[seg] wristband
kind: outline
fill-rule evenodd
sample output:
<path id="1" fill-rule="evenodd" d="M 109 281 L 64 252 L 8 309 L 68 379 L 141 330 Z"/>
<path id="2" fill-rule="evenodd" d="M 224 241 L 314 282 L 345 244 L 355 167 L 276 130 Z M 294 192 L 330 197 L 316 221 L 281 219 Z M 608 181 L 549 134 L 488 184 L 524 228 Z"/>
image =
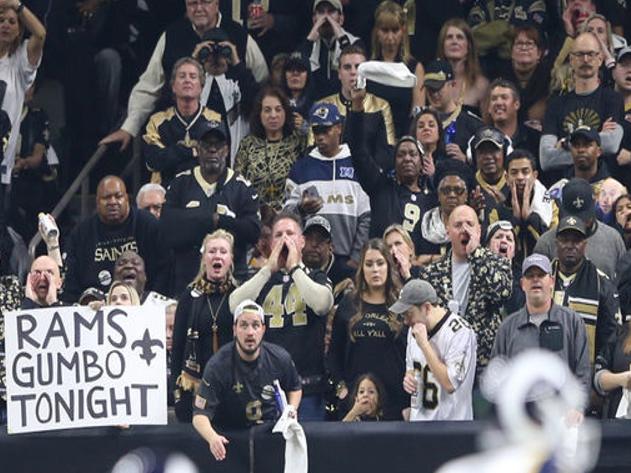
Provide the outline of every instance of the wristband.
<path id="1" fill-rule="evenodd" d="M 18 15 L 21 14 L 25 7 L 25 4 L 23 2 L 19 2 L 19 3 L 16 9 L 16 12 Z"/>
<path id="2" fill-rule="evenodd" d="M 58 245 L 54 246 L 52 246 L 48 247 L 48 250 L 56 250 L 60 248 L 60 246 Z"/>
<path id="3" fill-rule="evenodd" d="M 299 264 L 297 264 L 290 270 L 288 274 L 291 276 L 293 276 L 293 275 L 297 270 L 301 268 Z"/>

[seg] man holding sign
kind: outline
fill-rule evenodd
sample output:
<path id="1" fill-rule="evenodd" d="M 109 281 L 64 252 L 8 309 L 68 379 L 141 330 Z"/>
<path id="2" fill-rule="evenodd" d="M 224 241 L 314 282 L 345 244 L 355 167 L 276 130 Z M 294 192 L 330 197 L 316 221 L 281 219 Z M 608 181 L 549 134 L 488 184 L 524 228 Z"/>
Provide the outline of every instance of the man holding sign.
<path id="1" fill-rule="evenodd" d="M 281 394 L 275 388 L 278 384 L 287 394 L 287 402 L 294 415 L 298 409 L 302 395 L 300 378 L 288 352 L 280 346 L 262 341 L 265 330 L 263 308 L 251 300 L 245 300 L 235 309 L 233 329 L 235 340 L 221 348 L 210 360 L 205 368 L 199 392 L 194 400 L 193 426 L 208 443 L 212 454 L 219 461 L 225 459 L 228 440 L 214 429 L 213 424 L 217 424 L 223 428 L 242 428 L 276 419 L 278 409 L 283 409 L 275 404 L 275 398 Z"/>

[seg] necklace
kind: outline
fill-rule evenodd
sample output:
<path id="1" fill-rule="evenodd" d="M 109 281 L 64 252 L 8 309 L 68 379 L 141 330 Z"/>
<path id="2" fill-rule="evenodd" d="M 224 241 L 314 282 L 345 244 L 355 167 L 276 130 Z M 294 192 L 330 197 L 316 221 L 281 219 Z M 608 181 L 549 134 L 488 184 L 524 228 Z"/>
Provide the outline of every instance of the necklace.
<path id="1" fill-rule="evenodd" d="M 187 123 L 186 119 L 181 116 L 176 107 L 174 107 L 175 111 L 175 116 L 180 122 L 183 126 L 185 130 L 184 144 L 187 146 L 191 146 L 193 144 L 190 138 L 189 130 L 190 130 L 201 116 L 204 108 L 200 103 L 197 113 L 192 117 L 190 122 Z"/>
<path id="2" fill-rule="evenodd" d="M 208 295 L 206 297 L 207 304 L 210 311 L 212 322 L 211 328 L 212 332 L 212 344 L 213 354 L 217 352 L 219 349 L 218 330 L 217 319 L 221 310 L 221 308 L 225 301 L 227 296 L 225 292 L 217 307 L 216 312 L 213 308 Z"/>

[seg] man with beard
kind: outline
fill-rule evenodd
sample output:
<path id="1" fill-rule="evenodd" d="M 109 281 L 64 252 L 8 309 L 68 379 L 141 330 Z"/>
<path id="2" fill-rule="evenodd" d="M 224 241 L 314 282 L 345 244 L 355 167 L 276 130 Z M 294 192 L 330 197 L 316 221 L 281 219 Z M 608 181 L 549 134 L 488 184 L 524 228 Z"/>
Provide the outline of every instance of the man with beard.
<path id="1" fill-rule="evenodd" d="M 139 210 L 129 205 L 129 199 L 124 182 L 117 176 L 106 176 L 100 182 L 97 188 L 97 213 L 79 224 L 71 233 L 66 244 L 65 264 L 67 269 L 64 282 L 63 301 L 75 302 L 86 288 L 93 287 L 105 291 L 110 285 L 113 279 L 113 272 L 116 259 L 126 250 L 136 251 L 147 263 L 148 287 L 162 293 L 168 293 L 168 258 L 160 237 L 158 220 L 146 210 Z"/>
<path id="2" fill-rule="evenodd" d="M 508 358 L 513 358 L 523 351 L 535 348 L 541 348 L 552 350 L 568 363 L 570 370 L 583 384 L 587 393 L 591 384 L 591 369 L 584 323 L 573 310 L 553 303 L 551 296 L 554 286 L 551 264 L 547 257 L 535 253 L 526 258 L 522 265 L 521 285 L 526 297 L 526 305 L 505 319 L 499 327 L 493 348 L 492 357 L 502 356 Z"/>
<path id="3" fill-rule="evenodd" d="M 232 233 L 235 239 L 234 255 L 235 269 L 235 278 L 240 279 L 247 275 L 246 256 L 248 245 L 256 244 L 260 231 L 260 225 L 258 196 L 247 180 L 225 165 L 229 150 L 228 133 L 224 123 L 220 122 L 210 122 L 210 128 L 200 138 L 197 144 L 198 166 L 182 173 L 175 178 L 167 192 L 167 196 L 160 221 L 167 246 L 174 251 L 174 294 L 180 294 L 193 279 L 199 264 L 199 249 L 205 235 L 221 228 Z"/>
<path id="4" fill-rule="evenodd" d="M 280 213 L 275 218 L 272 225 L 272 251 L 264 267 L 232 293 L 229 300 L 231 311 L 245 299 L 254 299 L 263 306 L 267 323 L 266 340 L 284 347 L 292 356 L 302 380 L 304 395 L 300 415 L 303 420 L 324 420 L 324 411 L 323 394 L 328 388 L 328 380 L 325 375 L 324 356 L 324 341 L 326 317 L 334 302 L 329 280 L 323 270 L 306 268 L 302 262 L 302 251 L 304 247 L 304 240 L 300 218 L 290 213 Z"/>
<path id="5" fill-rule="evenodd" d="M 579 126 L 586 126 L 598 130 L 603 152 L 607 154 L 617 154 L 624 132 L 620 124 L 623 118 L 623 98 L 616 92 L 607 88 L 600 84 L 599 71 L 603 61 L 600 44 L 594 33 L 581 33 L 574 40 L 570 54 L 570 65 L 572 69 L 575 85 L 574 90 L 566 94 L 555 96 L 550 99 L 546 108 L 539 154 L 541 169 L 546 172 L 551 169 L 566 168 L 572 164 L 572 158 L 568 146 L 568 138 Z"/>
<path id="6" fill-rule="evenodd" d="M 20 308 L 27 309 L 42 308 L 61 305 L 58 298 L 58 294 L 62 286 L 62 282 L 59 267 L 55 261 L 49 256 L 40 256 L 34 260 L 27 278 L 25 289 L 25 297 Z"/>
<path id="7" fill-rule="evenodd" d="M 136 251 L 129 250 L 122 253 L 116 261 L 114 268 L 114 281 L 123 281 L 135 288 L 139 296 L 142 305 L 152 305 L 164 308 L 175 301 L 155 291 L 146 291 L 147 276 L 145 269 L 145 263 L 142 257 Z"/>
<path id="8" fill-rule="evenodd" d="M 476 334 L 478 342 L 477 361 L 478 375 L 487 365 L 497 330 L 501 321 L 500 311 L 504 303 L 511 295 L 512 273 L 509 260 L 480 245 L 481 228 L 475 211 L 467 205 L 457 206 L 451 213 L 447 225 L 447 230 L 451 245 L 451 249 L 444 258 L 421 269 L 419 278 L 431 283 L 437 293 L 442 306 L 459 315 L 469 322 Z"/>
<path id="9" fill-rule="evenodd" d="M 595 265 L 585 257 L 587 242 L 587 230 L 584 222 L 577 217 L 567 216 L 560 221 L 556 231 L 557 260 L 553 261 L 553 273 L 555 280 L 553 299 L 556 304 L 570 308 L 582 318 L 586 327 L 590 357 L 592 364 L 597 354 L 609 343 L 611 338 L 616 336 L 617 325 L 622 323 L 617 292 L 615 286 L 603 272 L 597 269 Z"/>
<path id="10" fill-rule="evenodd" d="M 602 154 L 600 135 L 595 129 L 587 127 L 579 127 L 570 135 L 570 150 L 574 164 L 569 177 L 576 177 L 584 179 L 590 183 L 594 191 L 595 199 L 599 195 L 601 186 L 604 180 L 609 177 L 606 164 L 600 159 Z"/>
<path id="11" fill-rule="evenodd" d="M 263 308 L 251 300 L 245 300 L 234 310 L 234 341 L 223 346 L 206 364 L 199 392 L 195 397 L 194 406 L 193 425 L 202 438 L 208 442 L 211 453 L 218 462 L 226 458 L 226 445 L 230 442 L 227 438 L 217 432 L 215 426 L 223 429 L 247 428 L 265 421 L 273 421 L 277 416 L 277 407 L 275 403 L 275 394 L 278 386 L 286 392 L 289 414 L 295 416 L 301 401 L 302 394 L 300 380 L 294 364 L 288 352 L 280 346 L 263 341 L 266 328 Z"/>
<path id="12" fill-rule="evenodd" d="M 354 36 L 343 29 L 344 19 L 343 6 L 341 0 L 314 0 L 313 5 L 313 13 L 312 18 L 313 26 L 306 39 L 298 49 L 311 66 L 313 99 L 318 99 L 333 94 L 339 89 L 340 85 L 337 72 L 339 64 L 339 60 L 342 49 L 352 44 L 362 44 L 360 38 Z"/>
<path id="13" fill-rule="evenodd" d="M 306 221 L 303 233 L 305 243 L 302 252 L 302 261 L 307 268 L 321 270 L 325 272 L 331 281 L 334 287 L 343 280 L 346 269 L 342 267 L 334 255 L 331 234 L 332 229 L 331 225 L 327 219 L 320 215 L 315 215 Z"/>

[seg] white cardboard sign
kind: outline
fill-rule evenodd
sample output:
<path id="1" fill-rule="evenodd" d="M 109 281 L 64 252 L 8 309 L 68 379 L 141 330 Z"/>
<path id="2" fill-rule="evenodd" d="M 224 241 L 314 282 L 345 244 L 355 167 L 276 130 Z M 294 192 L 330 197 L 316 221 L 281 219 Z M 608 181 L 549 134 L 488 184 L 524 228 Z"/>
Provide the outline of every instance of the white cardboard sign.
<path id="1" fill-rule="evenodd" d="M 105 307 L 98 312 L 86 307 L 74 306 L 15 311 L 5 314 L 5 331 L 8 434 L 61 429 L 128 424 L 167 424 L 166 354 L 165 347 L 165 313 L 152 307 L 132 306 Z"/>

